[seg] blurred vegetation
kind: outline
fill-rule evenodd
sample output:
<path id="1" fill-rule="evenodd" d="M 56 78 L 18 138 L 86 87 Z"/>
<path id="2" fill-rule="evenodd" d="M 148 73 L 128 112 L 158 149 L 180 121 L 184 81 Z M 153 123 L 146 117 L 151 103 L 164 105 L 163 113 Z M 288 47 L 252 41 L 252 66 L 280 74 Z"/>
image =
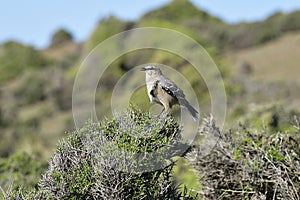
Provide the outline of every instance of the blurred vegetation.
<path id="1" fill-rule="evenodd" d="M 89 38 L 86 44 L 86 51 L 89 52 L 100 43 L 106 39 L 113 35 L 121 32 L 131 28 L 132 23 L 128 22 L 125 22 L 115 17 L 111 16 L 107 18 L 100 21 L 98 25 Z"/>
<path id="2" fill-rule="evenodd" d="M 7 159 L 0 158 L 0 184 L 3 188 L 3 190 L 8 190 L 10 186 L 12 190 L 18 190 L 19 187 L 21 187 L 28 190 L 37 187 L 37 181 L 41 178 L 41 174 L 45 172 L 48 164 L 45 162 L 41 161 L 41 157 L 38 155 L 30 155 L 26 153 L 16 153 L 11 156 Z M 2 193 L 0 193 L 1 198 Z"/>
<path id="3" fill-rule="evenodd" d="M 26 70 L 31 69 L 40 69 L 46 66 L 49 62 L 50 61 L 43 57 L 41 53 L 32 47 L 28 46 L 12 41 L 4 43 L 5 44 L 1 45 L 0 58 L 0 83 L 2 84 L 6 81 L 10 80 L 17 77 L 19 75 Z"/>
<path id="4" fill-rule="evenodd" d="M 71 42 L 73 39 L 73 38 L 72 34 L 68 31 L 64 29 L 60 29 L 54 33 L 51 39 L 51 42 L 50 47 L 53 47 L 61 45 L 67 42 Z"/>
<path id="5" fill-rule="evenodd" d="M 206 12 L 198 9 L 190 2 L 186 0 L 173 0 L 171 3 L 159 9 L 150 12 L 144 15 L 141 19 L 141 21 L 146 20 L 153 20 L 153 19 L 172 22 L 178 25 L 186 27 L 204 38 L 208 42 L 214 46 L 223 49 L 247 48 L 273 40 L 285 33 L 289 31 L 294 31 L 300 29 L 299 21 L 300 17 L 300 11 L 295 11 L 288 14 L 284 14 L 279 12 L 274 14 L 264 21 L 249 23 L 242 23 L 231 25 L 232 24 L 227 24 L 220 19 L 210 15 Z"/>
<path id="6" fill-rule="evenodd" d="M 149 12 L 142 17 L 142 21 L 144 19 L 149 19 L 154 20 L 152 19 L 164 20 L 177 23 L 182 21 L 191 20 L 195 18 L 201 19 L 207 21 L 220 22 L 221 20 L 208 14 L 207 12 L 200 10 L 193 5 L 193 4 L 186 0 L 174 0 L 169 4 L 159 9 L 152 11 Z"/>
<path id="7" fill-rule="evenodd" d="M 297 34 L 300 29 L 300 10 L 285 14 L 280 12 L 275 13 L 263 21 L 248 23 L 228 24 L 204 11 L 200 10 L 187 0 L 174 0 L 167 5 L 147 13 L 138 20 L 134 21 L 125 21 L 112 16 L 100 20 L 88 39 L 82 43 L 75 43 L 71 32 L 63 29 L 58 30 L 53 34 L 49 48 L 38 50 L 32 47 L 11 40 L 0 45 L 0 175 L 0 184 L 5 190 L 12 179 L 16 183 L 13 188 L 15 192 L 20 185 L 36 188 L 36 181 L 45 168 L 44 161 L 50 158 L 58 140 L 64 136 L 65 131 L 72 132 L 74 125 L 72 115 L 72 87 L 78 68 L 89 52 L 101 42 L 113 35 L 133 28 L 150 27 L 159 27 L 173 29 L 189 36 L 202 45 L 207 51 L 219 68 L 225 84 L 228 103 L 228 111 L 227 120 L 225 125 L 226 129 L 235 129 L 239 121 L 246 127 L 254 127 L 259 134 L 267 133 L 272 135 L 286 133 L 290 137 L 291 128 L 290 123 L 294 115 L 299 115 L 300 86 L 295 83 L 256 81 L 254 77 L 261 66 L 257 66 L 250 60 L 242 60 L 242 64 L 236 69 L 232 68 L 233 63 L 227 59 L 227 54 L 239 52 L 250 48 L 255 51 L 256 47 L 269 44 L 286 34 L 292 33 Z M 170 66 L 186 77 L 195 91 L 199 101 L 202 116 L 209 114 L 210 110 L 210 95 L 206 86 L 205 82 L 187 61 L 178 56 L 166 51 L 149 49 L 144 49 L 123 55 L 110 64 L 99 81 L 95 100 L 97 113 L 101 116 L 111 116 L 110 103 L 113 88 L 122 75 L 136 66 L 147 63 L 158 63 Z M 194 168 L 185 161 L 179 161 L 173 169 L 175 176 L 174 181 L 184 182 L 186 186 L 194 191 L 201 190 L 203 185 L 195 182 Z M 142 110 L 147 110 L 150 106 L 144 86 L 133 93 L 130 100 L 140 106 Z M 119 44 L 114 44 L 106 49 L 108 54 L 119 50 Z M 282 73 L 270 65 L 264 74 Z M 299 63 L 299 59 L 291 57 L 295 60 L 286 60 L 281 68 L 287 66 L 291 62 Z M 286 79 L 290 79 L 288 73 L 295 76 L 299 71 L 287 71 Z M 23 194 L 33 198 L 36 194 L 26 190 Z M 288 54 L 287 47 L 277 50 L 283 54 Z M 13 168 L 13 164 L 19 166 L 24 166 L 24 170 Z M 113 128 L 117 128 L 113 121 L 104 121 L 108 124 L 112 123 Z M 25 171 L 31 166 L 35 171 Z M 179 191 L 184 193 L 185 187 L 181 187 Z M 253 61 L 257 58 L 249 56 Z M 270 56 L 262 59 L 272 59 Z M 242 134 L 241 138 L 248 137 Z M 72 133 L 68 138 L 73 138 Z"/>

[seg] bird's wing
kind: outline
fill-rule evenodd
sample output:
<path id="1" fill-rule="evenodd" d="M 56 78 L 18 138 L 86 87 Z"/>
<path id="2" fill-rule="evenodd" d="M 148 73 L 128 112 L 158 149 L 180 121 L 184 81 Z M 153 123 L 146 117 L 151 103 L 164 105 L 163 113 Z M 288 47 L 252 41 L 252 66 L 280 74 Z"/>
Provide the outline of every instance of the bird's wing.
<path id="1" fill-rule="evenodd" d="M 159 84 L 163 90 L 164 90 L 170 95 L 177 98 L 179 100 L 183 98 L 185 98 L 185 96 L 182 90 L 173 82 L 167 78 L 163 79 L 165 80 L 159 82 Z"/>
<path id="2" fill-rule="evenodd" d="M 195 121 L 196 121 L 199 119 L 199 115 L 197 110 L 192 107 L 188 101 L 187 101 L 183 92 L 177 85 L 170 80 L 166 78 L 158 83 L 161 87 L 164 90 L 170 95 L 176 98 L 181 106 L 182 106 L 186 107 L 192 116 Z"/>

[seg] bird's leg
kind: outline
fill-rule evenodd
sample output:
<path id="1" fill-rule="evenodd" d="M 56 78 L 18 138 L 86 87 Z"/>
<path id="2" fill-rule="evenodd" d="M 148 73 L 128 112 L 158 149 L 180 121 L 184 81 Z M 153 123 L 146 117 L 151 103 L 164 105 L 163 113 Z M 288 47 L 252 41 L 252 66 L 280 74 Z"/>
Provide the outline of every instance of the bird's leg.
<path id="1" fill-rule="evenodd" d="M 158 115 L 159 118 L 161 115 L 165 110 L 164 106 L 162 110 Z"/>
<path id="2" fill-rule="evenodd" d="M 172 111 L 171 110 L 169 107 L 168 109 L 164 109 L 163 116 L 165 118 L 167 118 L 168 114 Z"/>
<path id="3" fill-rule="evenodd" d="M 169 110 L 168 108 L 165 112 L 166 116 L 168 116 L 168 115 L 171 111 L 170 107 Z"/>
<path id="4" fill-rule="evenodd" d="M 171 110 L 169 106 L 167 105 L 166 107 L 165 105 L 162 111 L 159 116 L 162 115 L 163 118 L 167 118 L 167 117 Z"/>

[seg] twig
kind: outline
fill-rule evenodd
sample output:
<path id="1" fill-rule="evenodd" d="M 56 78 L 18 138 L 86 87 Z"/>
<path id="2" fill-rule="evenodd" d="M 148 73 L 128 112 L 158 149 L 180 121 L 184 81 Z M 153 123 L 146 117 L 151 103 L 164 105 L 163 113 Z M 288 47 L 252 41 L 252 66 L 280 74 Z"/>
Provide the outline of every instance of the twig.
<path id="1" fill-rule="evenodd" d="M 227 192 L 236 193 L 240 193 L 245 194 L 243 193 L 249 194 L 253 194 L 257 193 L 254 191 L 250 191 L 236 190 L 227 189 L 225 190 L 226 189 L 221 189 L 222 192 L 223 190 L 223 193 Z"/>

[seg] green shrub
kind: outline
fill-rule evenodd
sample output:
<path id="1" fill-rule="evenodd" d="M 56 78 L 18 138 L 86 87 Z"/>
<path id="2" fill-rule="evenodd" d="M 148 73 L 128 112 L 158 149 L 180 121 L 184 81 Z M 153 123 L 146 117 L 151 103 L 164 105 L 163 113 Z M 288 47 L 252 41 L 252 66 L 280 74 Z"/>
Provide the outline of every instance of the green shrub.
<path id="1" fill-rule="evenodd" d="M 193 18 L 198 18 L 204 20 L 216 21 L 220 21 L 219 19 L 208 14 L 207 12 L 200 10 L 189 1 L 187 0 L 173 0 L 171 3 L 159 9 L 150 12 L 143 16 L 144 19 L 158 19 L 176 22 Z"/>
<path id="2" fill-rule="evenodd" d="M 293 12 L 288 14 L 282 17 L 281 26 L 281 31 L 285 32 L 289 31 L 293 31 L 298 30 L 300 29 L 300 11 L 295 11 Z"/>
<path id="3" fill-rule="evenodd" d="M 7 158 L 0 158 L 0 187 L 7 188 L 11 184 L 13 184 L 13 188 L 16 189 L 22 187 L 25 189 L 30 189 L 37 186 L 38 180 L 43 172 L 45 171 L 46 167 L 46 163 L 39 161 L 40 157 L 36 155 L 30 155 L 24 152 L 20 152 L 12 155 Z"/>
<path id="4" fill-rule="evenodd" d="M 203 187 L 201 194 L 204 199 L 225 199 L 229 198 L 240 199 L 299 199 L 299 195 L 300 181 L 299 177 L 300 171 L 300 164 L 299 160 L 300 154 L 300 118 L 295 117 L 296 124 L 294 127 L 290 126 L 288 131 L 282 132 L 267 132 L 264 130 L 250 129 L 242 125 L 237 130 L 225 132 L 220 132 L 221 135 L 218 143 L 208 156 L 203 156 L 201 150 L 201 146 L 195 145 L 193 152 L 189 155 L 192 163 L 199 172 L 200 178 L 200 183 Z M 213 118 L 206 118 L 204 122 L 205 131 L 201 134 L 208 134 L 212 131 L 216 130 Z"/>
<path id="5" fill-rule="evenodd" d="M 188 150 L 188 146 L 180 142 L 180 129 L 178 124 L 170 117 L 161 120 L 147 113 L 142 113 L 138 110 L 132 108 L 126 112 L 117 116 L 111 120 L 106 120 L 100 123 L 95 123 L 89 122 L 81 129 L 72 133 L 68 134 L 68 137 L 60 142 L 54 155 L 49 164 L 49 168 L 40 180 L 38 190 L 28 191 L 24 193 L 22 198 L 26 198 L 30 197 L 46 199 L 178 199 L 182 198 L 189 199 L 186 190 L 181 193 L 173 181 L 172 175 L 172 171 L 175 164 L 172 160 L 173 157 L 184 153 Z M 14 197 L 20 197 L 20 191 L 14 191 Z"/>
<path id="6" fill-rule="evenodd" d="M 15 131 L 7 131 L 7 129 L 1 129 L 1 133 L 0 148 L 0 157 L 7 157 L 15 152 L 16 152 L 17 146 L 18 146 L 19 138 Z"/>
<path id="7" fill-rule="evenodd" d="M 3 111 L 1 107 L 1 102 L 0 104 L 0 127 L 3 127 L 4 126 L 4 122 Z"/>
<path id="8" fill-rule="evenodd" d="M 260 29 L 260 31 L 258 37 L 258 42 L 259 44 L 264 43 L 265 43 L 272 40 L 277 38 L 281 34 L 279 29 L 276 29 L 278 28 L 273 26 L 275 25 L 269 24 L 263 24 L 263 25 Z"/>
<path id="9" fill-rule="evenodd" d="M 35 50 L 34 48 L 30 46 L 26 46 L 16 42 L 10 41 L 11 42 L 7 42 L 2 46 L 0 56 L 0 63 L 1 61 L 0 70 L 0 83 L 11 79 L 22 73 L 25 69 L 35 69 L 43 67 L 49 63 L 49 61 L 44 58 L 39 51 Z"/>
<path id="10" fill-rule="evenodd" d="M 90 37 L 86 44 L 86 49 L 88 53 L 95 47 L 100 43 L 111 36 L 113 36 L 113 35 L 121 32 L 126 30 L 128 27 L 128 25 L 129 23 L 123 21 L 115 17 L 113 17 L 111 16 L 110 18 L 104 19 L 100 21 L 98 27 L 96 27 L 96 28 Z"/>
<path id="11" fill-rule="evenodd" d="M 18 103 L 17 101 L 16 104 L 21 105 L 26 105 L 36 103 L 36 102 L 44 100 L 46 97 L 46 87 L 49 86 L 44 78 L 44 76 L 41 72 L 35 71 L 26 71 L 28 72 L 20 76 L 17 87 L 12 91 L 15 98 L 18 99 Z"/>
<path id="12" fill-rule="evenodd" d="M 73 40 L 73 37 L 71 33 L 64 29 L 60 29 L 56 31 L 53 35 L 51 41 L 51 45 L 49 46 L 53 47 L 58 46 L 62 44 Z"/>

